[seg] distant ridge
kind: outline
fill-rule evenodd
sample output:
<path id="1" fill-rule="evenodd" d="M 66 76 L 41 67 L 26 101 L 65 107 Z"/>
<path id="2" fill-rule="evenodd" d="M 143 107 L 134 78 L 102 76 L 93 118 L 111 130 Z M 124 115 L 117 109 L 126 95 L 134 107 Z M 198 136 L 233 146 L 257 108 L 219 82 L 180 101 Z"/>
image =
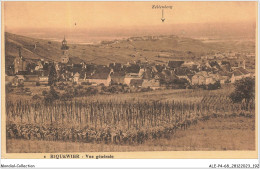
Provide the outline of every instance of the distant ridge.
<path id="1" fill-rule="evenodd" d="M 179 59 L 197 59 L 201 56 L 209 53 L 234 49 L 241 49 L 241 47 L 250 47 L 254 50 L 254 43 L 245 42 L 233 42 L 229 44 L 222 43 L 204 43 L 203 41 L 184 37 L 180 37 L 172 35 L 154 36 L 133 37 L 123 40 L 103 41 L 102 43 L 93 45 L 85 44 L 71 44 L 68 40 L 68 44 L 70 47 L 69 54 L 72 62 L 76 63 L 83 62 L 107 65 L 109 63 L 114 62 L 125 63 L 139 60 L 153 62 L 162 64 L 170 60 Z M 12 64 L 13 60 L 18 54 L 18 48 L 21 47 L 22 51 L 22 55 L 25 59 L 33 62 L 40 59 L 44 59 L 50 61 L 60 61 L 61 53 L 60 47 L 62 42 L 53 41 L 44 39 L 39 39 L 27 37 L 6 32 L 5 35 L 5 43 L 6 65 Z M 163 57 L 159 57 L 162 53 Z"/>

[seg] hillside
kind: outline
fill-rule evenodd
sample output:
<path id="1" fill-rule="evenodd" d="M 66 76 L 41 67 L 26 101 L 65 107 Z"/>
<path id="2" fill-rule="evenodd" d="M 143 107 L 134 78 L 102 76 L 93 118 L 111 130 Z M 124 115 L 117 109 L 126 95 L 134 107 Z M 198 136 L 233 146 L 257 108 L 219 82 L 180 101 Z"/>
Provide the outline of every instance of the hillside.
<path id="1" fill-rule="evenodd" d="M 105 64 L 113 62 L 118 62 L 125 63 L 138 60 L 144 61 L 146 60 L 158 63 L 164 63 L 169 60 L 178 59 L 195 59 L 199 56 L 216 51 L 222 51 L 226 49 L 224 43 L 215 44 L 213 43 L 205 43 L 199 40 L 189 38 L 179 37 L 171 35 L 172 36 L 157 36 L 156 38 L 146 37 L 138 37 L 121 40 L 108 41 L 95 45 L 73 44 L 67 43 L 70 47 L 69 51 L 72 62 L 77 63 L 84 61 L 88 63 Z M 42 58 L 51 61 L 60 61 L 61 53 L 60 47 L 62 42 L 26 37 L 5 32 L 5 43 L 6 65 L 12 64 L 14 57 L 18 56 L 18 47 L 21 47 L 22 51 L 22 56 L 26 59 L 31 61 Z M 240 46 L 244 46 L 243 42 Z"/>

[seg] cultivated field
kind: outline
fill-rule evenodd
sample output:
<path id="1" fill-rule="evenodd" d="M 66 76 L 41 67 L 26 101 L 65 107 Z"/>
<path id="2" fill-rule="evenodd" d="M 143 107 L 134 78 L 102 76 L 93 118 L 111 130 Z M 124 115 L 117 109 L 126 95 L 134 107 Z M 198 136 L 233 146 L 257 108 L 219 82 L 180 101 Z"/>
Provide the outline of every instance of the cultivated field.
<path id="1" fill-rule="evenodd" d="M 161 90 L 148 92 L 106 95 L 99 95 L 88 97 L 77 98 L 71 101 L 56 101 L 52 103 L 45 104 L 38 102 L 30 102 L 26 100 L 7 101 L 7 109 L 6 113 L 7 117 L 7 138 L 9 146 L 14 146 L 15 141 L 25 145 L 25 140 L 34 143 L 39 141 L 44 144 L 50 141 L 51 144 L 57 143 L 62 145 L 73 144 L 78 145 L 97 144 L 103 147 L 111 146 L 111 151 L 114 151 L 115 145 L 126 146 L 138 145 L 144 148 L 145 147 L 156 140 L 169 140 L 173 143 L 175 142 L 177 133 L 189 133 L 190 129 L 201 125 L 205 128 L 209 127 L 214 123 L 207 123 L 217 118 L 218 127 L 224 128 L 228 127 L 230 131 L 240 133 L 241 126 L 235 126 L 231 128 L 231 123 L 235 124 L 237 119 L 243 122 L 254 121 L 254 105 L 245 108 L 243 104 L 233 104 L 230 100 L 228 96 L 232 90 L 232 86 L 224 86 L 222 89 L 214 91 L 198 90 Z M 200 144 L 211 145 L 211 140 L 204 140 L 204 143 L 194 142 L 194 149 L 206 149 Z M 224 139 L 221 140 L 211 149 L 224 149 L 226 144 Z M 254 124 L 250 127 L 243 128 L 248 132 L 254 132 Z M 186 149 L 185 147 L 177 146 L 176 150 Z M 252 146 L 240 146 L 246 149 L 252 149 Z M 238 145 L 243 142 L 242 138 L 237 140 Z M 237 149 L 237 146 L 232 147 L 226 146 L 229 149 Z M 228 124 L 227 119 L 233 122 Z M 168 149 L 162 146 L 161 150 Z M 170 144 L 169 149 L 174 150 Z M 255 140 L 251 136 L 249 140 Z M 41 150 L 45 153 L 49 150 Z M 198 140 L 204 138 L 199 136 Z M 13 151 L 12 147 L 7 148 Z M 155 148 L 149 147 L 152 151 Z M 197 134 L 202 131 L 197 130 Z M 213 132 L 212 138 L 215 138 Z M 221 147 L 222 143 L 224 147 Z"/>
<path id="2" fill-rule="evenodd" d="M 213 118 L 207 121 L 200 122 L 196 125 L 192 126 L 185 131 L 179 130 L 169 138 L 154 139 L 146 142 L 146 144 L 125 145 L 111 144 L 98 144 L 92 143 L 72 142 L 50 141 L 42 141 L 34 140 L 32 141 L 20 139 L 7 139 L 7 152 L 12 153 L 35 153 L 50 152 L 48 153 L 61 152 L 65 153 L 72 152 L 104 152 L 145 151 L 208 151 L 243 150 L 255 150 L 255 118 L 241 117 L 219 118 Z"/>

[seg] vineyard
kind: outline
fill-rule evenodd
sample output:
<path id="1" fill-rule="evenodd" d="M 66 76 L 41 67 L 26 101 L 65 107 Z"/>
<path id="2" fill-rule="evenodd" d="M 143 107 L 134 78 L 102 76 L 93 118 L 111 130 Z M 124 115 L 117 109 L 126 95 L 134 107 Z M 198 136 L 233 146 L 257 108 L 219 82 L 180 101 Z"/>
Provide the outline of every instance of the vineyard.
<path id="1" fill-rule="evenodd" d="M 138 101 L 134 102 L 128 101 L 115 101 L 113 100 L 99 101 L 75 100 L 71 101 L 56 101 L 50 104 L 38 103 L 22 101 L 13 102 L 9 100 L 6 104 L 7 130 L 7 138 L 34 140 L 65 141 L 93 143 L 118 144 L 141 144 L 150 139 L 168 138 L 178 130 L 185 130 L 191 125 L 195 125 L 199 120 L 203 121 L 213 117 L 224 116 L 236 116 L 243 115 L 252 116 L 254 111 L 254 106 L 253 104 L 246 107 L 242 104 L 233 104 L 227 96 L 211 96 L 203 97 L 200 103 L 175 101 L 168 101 L 164 102 L 156 101 L 151 102 L 145 101 Z"/>

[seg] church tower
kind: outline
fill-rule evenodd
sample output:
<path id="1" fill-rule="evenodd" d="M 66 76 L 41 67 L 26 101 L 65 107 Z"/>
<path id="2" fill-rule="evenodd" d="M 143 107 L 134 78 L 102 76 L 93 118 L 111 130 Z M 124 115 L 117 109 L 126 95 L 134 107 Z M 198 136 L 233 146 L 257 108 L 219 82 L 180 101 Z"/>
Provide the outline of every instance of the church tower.
<path id="1" fill-rule="evenodd" d="M 67 42 L 65 38 L 65 37 L 64 35 L 64 40 L 62 42 L 62 46 L 61 47 L 62 53 L 61 62 L 64 63 L 68 63 L 69 59 L 68 53 L 69 47 L 67 44 Z"/>
<path id="2" fill-rule="evenodd" d="M 20 71 L 26 71 L 26 68 L 27 64 L 22 55 L 22 51 L 21 53 L 22 48 L 20 47 L 18 47 L 18 56 L 16 56 L 16 58 L 14 60 L 14 73 L 16 74 Z"/>

